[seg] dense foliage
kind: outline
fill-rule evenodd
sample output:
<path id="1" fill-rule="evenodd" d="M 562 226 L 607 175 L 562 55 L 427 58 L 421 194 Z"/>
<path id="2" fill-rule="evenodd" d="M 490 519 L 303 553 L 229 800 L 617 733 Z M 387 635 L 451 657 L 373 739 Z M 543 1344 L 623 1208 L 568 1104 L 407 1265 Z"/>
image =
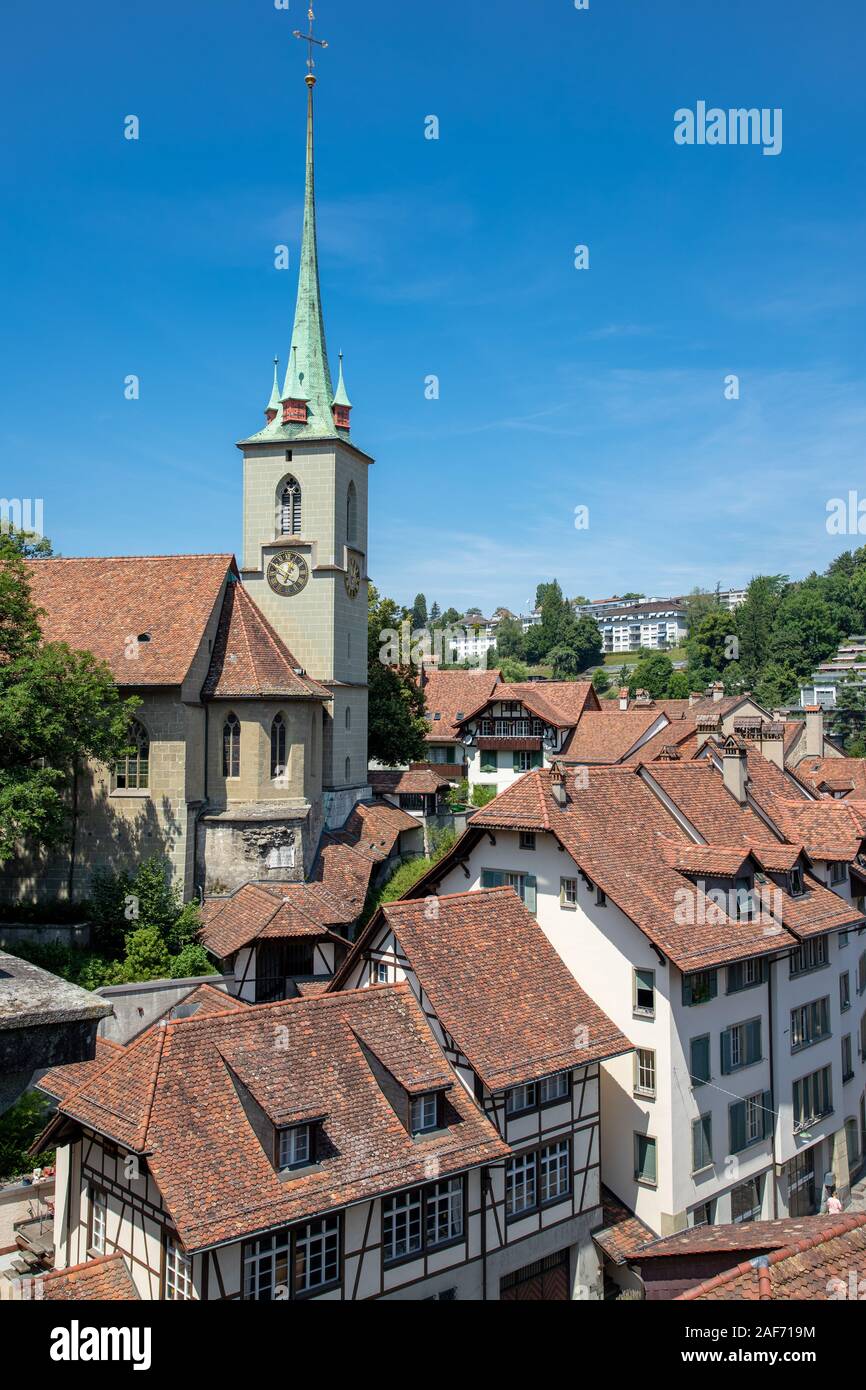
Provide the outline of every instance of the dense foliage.
<path id="1" fill-rule="evenodd" d="M 369 585 L 368 655 L 368 757 L 387 766 L 395 766 L 425 759 L 427 726 L 424 717 L 424 699 L 402 637 L 389 639 L 387 634 L 401 634 L 402 623 L 412 615 L 389 599 L 380 597 L 374 586 Z M 398 660 L 390 660 L 389 645 L 398 647 Z"/>
<path id="2" fill-rule="evenodd" d="M 54 1162 L 55 1153 L 54 1149 L 42 1151 L 34 1158 L 28 1154 L 28 1149 L 48 1123 L 51 1111 L 51 1102 L 43 1093 L 30 1089 L 0 1116 L 0 1182 L 6 1182 L 31 1173 L 35 1167 L 44 1167 Z"/>

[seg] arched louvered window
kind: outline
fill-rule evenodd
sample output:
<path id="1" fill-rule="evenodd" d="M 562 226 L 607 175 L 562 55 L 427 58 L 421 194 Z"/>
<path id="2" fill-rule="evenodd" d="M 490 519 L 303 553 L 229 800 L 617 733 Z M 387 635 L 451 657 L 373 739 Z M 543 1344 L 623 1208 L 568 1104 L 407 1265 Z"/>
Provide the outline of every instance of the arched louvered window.
<path id="1" fill-rule="evenodd" d="M 280 488 L 278 495 L 278 527 L 280 535 L 300 535 L 302 523 L 302 505 L 301 488 L 296 479 L 290 476 L 285 479 Z"/>
<path id="2" fill-rule="evenodd" d="M 351 759 L 348 757 L 346 757 L 345 762 L 345 780 L 348 784 L 350 782 L 351 770 Z"/>
<path id="3" fill-rule="evenodd" d="M 137 720 L 133 719 L 130 724 L 129 735 L 129 752 L 118 760 L 115 766 L 115 785 L 117 789 L 147 789 L 149 782 L 149 736 L 143 725 Z"/>
<path id="4" fill-rule="evenodd" d="M 282 714 L 278 713 L 273 720 L 271 728 L 271 778 L 276 779 L 284 775 L 286 768 L 286 727 Z"/>
<path id="5" fill-rule="evenodd" d="M 236 715 L 232 713 L 226 718 L 223 728 L 223 775 L 228 778 L 236 778 L 240 776 L 240 724 Z"/>
<path id="6" fill-rule="evenodd" d="M 357 540 L 357 495 L 354 481 L 349 482 L 347 494 L 347 509 L 346 526 L 347 544 L 355 544 Z"/>

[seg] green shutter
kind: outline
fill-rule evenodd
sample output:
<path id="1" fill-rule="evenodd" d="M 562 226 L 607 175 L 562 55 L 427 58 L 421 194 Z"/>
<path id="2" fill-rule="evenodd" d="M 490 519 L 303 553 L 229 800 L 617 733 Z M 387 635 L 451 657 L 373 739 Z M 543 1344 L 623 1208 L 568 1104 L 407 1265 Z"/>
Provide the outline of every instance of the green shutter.
<path id="1" fill-rule="evenodd" d="M 727 1029 L 722 1032 L 721 1037 L 721 1071 L 724 1076 L 731 1072 L 731 1030 Z"/>
<path id="2" fill-rule="evenodd" d="M 717 997 L 718 989 L 718 970 L 713 970 L 709 972 L 709 999 L 713 999 Z"/>
<path id="3" fill-rule="evenodd" d="M 529 912 L 535 917 L 537 908 L 537 878 L 533 875 L 526 875 L 524 881 L 524 903 Z"/>
<path id="4" fill-rule="evenodd" d="M 486 773 L 497 772 L 497 754 L 495 750 L 482 750 L 480 757 L 480 771 Z"/>
<path id="5" fill-rule="evenodd" d="M 692 1002 L 692 977 L 688 975 L 683 975 L 682 980 L 682 1002 L 684 1006 L 691 1006 Z"/>
<path id="6" fill-rule="evenodd" d="M 640 1135 L 636 1135 L 636 1178 L 651 1183 L 656 1183 L 656 1146 L 654 1140 Z"/>
<path id="7" fill-rule="evenodd" d="M 691 1046 L 691 1069 L 692 1085 L 695 1086 L 710 1082 L 710 1041 L 708 1036 L 692 1039 Z"/>
<path id="8" fill-rule="evenodd" d="M 693 1163 L 693 1170 L 697 1172 L 712 1163 L 712 1117 L 708 1114 L 693 1122 L 692 1129 Z"/>
<path id="9" fill-rule="evenodd" d="M 761 1019 L 756 1019 L 748 1023 L 746 1027 L 746 1057 L 748 1063 L 754 1063 L 761 1060 L 762 1052 Z"/>
<path id="10" fill-rule="evenodd" d="M 516 751 L 513 754 L 513 773 L 519 773 L 522 771 L 521 766 L 520 753 Z"/>
<path id="11" fill-rule="evenodd" d="M 543 754 L 541 750 L 538 750 L 532 753 L 532 760 L 531 764 L 533 769 L 542 768 L 543 766 Z"/>
<path id="12" fill-rule="evenodd" d="M 738 1101 L 730 1106 L 729 1111 L 730 1135 L 730 1148 L 732 1155 L 742 1151 L 746 1146 L 746 1109 L 744 1101 Z"/>
<path id="13" fill-rule="evenodd" d="M 763 1130 L 764 1139 L 773 1136 L 774 1124 L 774 1116 L 772 1110 L 772 1097 L 771 1092 L 765 1091 L 762 1098 L 764 1123 Z"/>

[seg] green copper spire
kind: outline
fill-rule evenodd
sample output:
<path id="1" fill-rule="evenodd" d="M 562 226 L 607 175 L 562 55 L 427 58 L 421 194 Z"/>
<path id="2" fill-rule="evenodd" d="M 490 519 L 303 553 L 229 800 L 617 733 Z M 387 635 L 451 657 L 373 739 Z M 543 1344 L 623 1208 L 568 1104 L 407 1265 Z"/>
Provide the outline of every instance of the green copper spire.
<path id="1" fill-rule="evenodd" d="M 303 398 L 309 401 L 308 428 L 332 436 L 335 430 L 331 407 L 333 392 L 327 353 L 321 298 L 318 261 L 315 193 L 314 156 L 313 91 L 315 79 L 311 74 L 307 76 L 308 96 L 305 205 L 298 292 L 291 344 L 297 349 L 297 376 L 305 391 Z"/>
<path id="2" fill-rule="evenodd" d="M 332 402 L 332 406 L 340 406 L 351 409 L 352 403 L 348 397 L 344 381 L 343 366 L 343 353 L 339 352 L 339 376 L 337 390 Z"/>

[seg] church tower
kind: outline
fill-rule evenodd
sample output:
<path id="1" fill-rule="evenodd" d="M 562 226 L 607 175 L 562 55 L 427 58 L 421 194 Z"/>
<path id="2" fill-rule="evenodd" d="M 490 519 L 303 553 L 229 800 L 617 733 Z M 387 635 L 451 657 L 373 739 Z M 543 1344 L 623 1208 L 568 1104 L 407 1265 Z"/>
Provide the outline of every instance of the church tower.
<path id="1" fill-rule="evenodd" d="M 301 36 L 309 42 L 305 202 L 297 302 L 282 384 L 277 364 L 264 427 L 237 445 L 243 451 L 244 487 L 243 585 L 309 676 L 330 689 L 333 697 L 324 719 L 323 776 L 326 824 L 341 825 L 357 800 L 367 798 L 367 523 L 368 469 L 374 461 L 351 441 L 351 403 L 346 390 L 341 352 L 337 388 L 333 387 L 325 335 L 318 266 L 314 164 L 314 110 L 313 33 Z"/>

